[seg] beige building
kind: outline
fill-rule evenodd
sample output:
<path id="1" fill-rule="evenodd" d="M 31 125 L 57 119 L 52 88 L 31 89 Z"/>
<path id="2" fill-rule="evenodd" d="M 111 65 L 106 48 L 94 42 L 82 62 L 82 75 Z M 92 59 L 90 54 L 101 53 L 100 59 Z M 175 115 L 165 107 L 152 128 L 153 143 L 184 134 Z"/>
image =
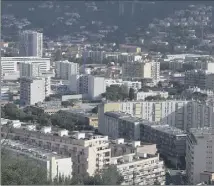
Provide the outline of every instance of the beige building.
<path id="1" fill-rule="evenodd" d="M 154 182 L 158 182 L 162 185 L 166 184 L 165 183 L 165 169 L 163 161 L 160 160 L 157 151 L 156 146 L 152 144 L 143 144 L 142 145 L 140 141 L 134 141 L 130 143 L 126 143 L 125 144 L 124 139 L 118 139 L 113 143 L 112 141 L 111 145 L 112 153 L 111 164 L 112 164 L 116 165 L 118 170 L 124 178 L 124 183 L 123 181 L 122 185 L 152 185 L 156 183 Z"/>
<path id="2" fill-rule="evenodd" d="M 188 101 L 182 100 L 163 100 L 159 101 L 135 101 L 129 102 L 131 101 L 125 102 L 109 102 L 103 103 L 99 105 L 98 113 L 99 125 L 99 131 L 104 134 L 105 134 L 105 128 L 104 113 L 110 111 L 117 111 L 126 113 L 131 115 L 137 117 L 154 122 L 163 122 L 181 129 L 186 129 L 190 122 L 191 121 L 187 121 L 187 105 Z"/>
<path id="3" fill-rule="evenodd" d="M 106 166 L 110 164 L 111 151 L 109 145 L 109 141 L 107 136 L 94 135 L 89 133 L 81 133 L 77 132 L 72 134 L 67 134 L 65 133 L 62 137 L 57 134 L 57 135 L 48 128 L 41 131 L 30 131 L 22 128 L 13 128 L 8 132 L 9 128 L 5 125 L 1 130 L 1 134 L 3 138 L 8 134 L 8 139 L 17 139 L 30 145 L 33 145 L 54 151 L 62 155 L 67 156 L 72 158 L 73 164 L 73 175 L 78 174 L 76 175 L 83 176 L 88 174 L 91 176 L 98 170 L 102 169 Z"/>

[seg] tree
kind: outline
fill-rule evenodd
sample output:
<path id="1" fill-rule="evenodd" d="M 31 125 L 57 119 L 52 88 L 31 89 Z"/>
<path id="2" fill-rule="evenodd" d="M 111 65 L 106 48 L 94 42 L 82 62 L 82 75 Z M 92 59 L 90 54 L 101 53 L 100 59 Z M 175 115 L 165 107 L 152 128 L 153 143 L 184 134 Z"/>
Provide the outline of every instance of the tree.
<path id="1" fill-rule="evenodd" d="M 69 101 L 62 101 L 62 106 L 66 107 L 70 106 L 74 106 L 74 104 L 72 100 L 67 100 Z"/>
<path id="2" fill-rule="evenodd" d="M 135 98 L 135 90 L 132 88 L 130 88 L 129 93 L 129 98 L 130 100 L 134 100 Z"/>
<path id="3" fill-rule="evenodd" d="M 154 181 L 154 185 L 161 185 L 161 184 L 157 179 Z"/>
<path id="4" fill-rule="evenodd" d="M 62 53 L 61 49 L 58 49 L 55 53 L 54 59 L 55 61 L 59 61 L 62 60 L 63 56 L 62 58 Z"/>
<path id="5" fill-rule="evenodd" d="M 160 70 L 163 71 L 165 70 L 169 70 L 169 63 L 167 62 L 161 62 L 160 65 Z"/>
<path id="6" fill-rule="evenodd" d="M 126 87 L 124 86 L 112 85 L 109 87 L 107 87 L 105 95 L 107 100 L 116 101 L 120 100 L 124 100 L 128 98 L 128 92 Z M 104 97 L 104 94 L 103 95 Z"/>
<path id="7" fill-rule="evenodd" d="M 194 68 L 195 67 L 191 64 L 185 63 L 183 65 L 183 71 L 193 70 Z"/>
<path id="8" fill-rule="evenodd" d="M 93 177 L 89 177 L 84 180 L 84 184 L 87 185 L 119 185 L 123 182 L 123 178 L 119 172 L 117 170 L 116 166 L 112 165 L 111 164 L 108 168 L 101 170 L 101 172 L 96 173 Z"/>
<path id="9" fill-rule="evenodd" d="M 97 114 L 98 112 L 98 106 L 97 106 L 92 109 L 92 113 L 93 113 Z"/>
<path id="10" fill-rule="evenodd" d="M 40 185 L 47 184 L 46 170 L 44 169 L 36 163 L 32 161 L 27 160 L 21 157 L 19 157 L 15 158 L 8 155 L 9 154 L 5 152 L 1 154 L 1 181 L 2 185 Z"/>

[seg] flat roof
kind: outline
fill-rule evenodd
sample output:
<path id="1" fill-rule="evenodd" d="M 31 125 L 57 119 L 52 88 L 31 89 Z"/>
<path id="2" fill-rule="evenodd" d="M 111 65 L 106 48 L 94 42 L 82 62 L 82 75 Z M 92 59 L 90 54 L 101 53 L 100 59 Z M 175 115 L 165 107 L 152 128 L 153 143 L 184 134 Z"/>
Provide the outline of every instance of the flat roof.
<path id="1" fill-rule="evenodd" d="M 7 139 L 5 143 L 6 148 L 15 152 L 21 153 L 35 158 L 43 159 L 44 161 L 49 159 L 50 158 L 55 157 L 57 159 L 70 158 L 65 156 L 60 155 L 56 152 L 51 151 L 46 149 L 43 149 L 37 146 L 35 146 L 20 142 L 20 141 L 11 140 Z"/>

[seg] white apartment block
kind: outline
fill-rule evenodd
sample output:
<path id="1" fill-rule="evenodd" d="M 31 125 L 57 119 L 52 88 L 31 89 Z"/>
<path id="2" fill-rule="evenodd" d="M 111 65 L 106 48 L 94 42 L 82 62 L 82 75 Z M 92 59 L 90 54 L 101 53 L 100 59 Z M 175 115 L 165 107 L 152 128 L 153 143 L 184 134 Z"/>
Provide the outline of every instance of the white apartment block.
<path id="1" fill-rule="evenodd" d="M 212 173 L 214 170 L 214 163 L 213 165 L 214 159 L 214 155 L 213 157 L 214 151 L 214 147 L 213 149 L 214 143 L 214 133 L 212 128 L 203 128 L 199 129 L 191 129 L 187 139 L 186 154 L 186 170 L 188 182 L 188 184 L 194 185 L 202 182 L 201 178 L 207 173 Z"/>
<path id="2" fill-rule="evenodd" d="M 2 75 L 3 77 L 9 73 L 20 73 L 20 68 L 22 68 L 20 64 L 23 63 L 29 63 L 38 64 L 41 72 L 42 70 L 43 72 L 51 70 L 50 69 L 50 58 L 31 57 L 2 57 L 1 60 L 1 65 Z M 19 76 L 16 77 L 19 78 Z"/>
<path id="3" fill-rule="evenodd" d="M 20 81 L 20 104 L 24 106 L 29 105 L 34 105 L 35 103 L 42 102 L 45 100 L 45 79 L 43 78 L 21 78 Z"/>
<path id="4" fill-rule="evenodd" d="M 101 94 L 106 92 L 106 86 L 105 79 L 102 77 L 98 77 L 90 75 L 73 75 L 71 76 L 70 77 L 70 91 L 71 91 L 77 94 L 87 94 L 89 99 L 102 99 Z"/>
<path id="5" fill-rule="evenodd" d="M 144 99 L 150 96 L 161 96 L 159 97 L 163 98 L 167 99 L 168 97 L 168 92 L 158 91 L 150 91 L 146 92 L 140 91 L 141 92 L 137 92 L 136 96 L 136 100 L 146 100 Z"/>
<path id="6" fill-rule="evenodd" d="M 22 56 L 29 56 L 42 57 L 43 53 L 43 34 L 35 31 L 26 30 L 28 31 L 22 31 L 24 32 L 20 33 L 19 50 L 19 55 Z"/>
<path id="7" fill-rule="evenodd" d="M 10 130 L 7 126 L 3 126 L 1 130 L 2 137 L 6 137 L 7 133 L 9 132 L 8 138 L 12 139 L 17 138 L 21 141 L 30 144 L 28 145 L 33 145 L 53 151 L 65 156 L 71 157 L 73 164 L 73 175 L 83 176 L 84 175 L 89 174 L 89 176 L 93 176 L 96 171 L 102 170 L 106 166 L 110 165 L 111 149 L 110 150 L 108 136 L 104 136 L 96 135 L 88 133 L 81 133 L 77 132 L 70 135 L 66 136 L 53 135 L 54 132 L 48 130 L 48 134 L 41 131 L 33 131 L 25 130 L 22 128 L 13 128 Z"/>
<path id="8" fill-rule="evenodd" d="M 47 171 L 47 180 L 50 181 L 54 181 L 53 180 L 58 178 L 61 176 L 68 177 L 72 178 L 72 164 L 73 166 L 72 159 L 69 157 L 64 157 L 56 153 L 57 152 L 53 153 L 52 151 L 45 150 L 41 148 L 26 144 L 23 143 L 16 140 L 16 141 L 11 140 L 7 140 L 5 144 L 5 148 L 8 152 L 8 154 L 16 157 L 17 156 L 22 156 L 26 158 L 26 157 L 32 161 L 36 163 L 42 167 Z"/>
<path id="9" fill-rule="evenodd" d="M 79 64 L 77 63 L 66 61 L 57 61 L 55 62 L 56 70 L 56 77 L 61 79 L 68 80 L 70 79 L 68 78 L 72 75 L 80 74 L 79 73 Z"/>
<path id="10" fill-rule="evenodd" d="M 102 94 L 106 92 L 106 86 L 104 77 L 100 77 L 92 76 L 90 74 L 88 81 L 89 79 L 88 86 L 88 95 L 89 99 L 96 100 L 101 100 L 102 98 Z"/>
<path id="11" fill-rule="evenodd" d="M 26 77 L 27 78 L 33 78 L 37 77 L 44 78 L 45 82 L 45 96 L 48 97 L 51 93 L 51 78 L 53 75 L 54 74 L 47 71 L 45 72 L 46 71 L 41 71 L 40 66 L 40 64 L 36 63 L 24 62 L 26 63 L 21 63 L 20 66 L 20 78 Z"/>

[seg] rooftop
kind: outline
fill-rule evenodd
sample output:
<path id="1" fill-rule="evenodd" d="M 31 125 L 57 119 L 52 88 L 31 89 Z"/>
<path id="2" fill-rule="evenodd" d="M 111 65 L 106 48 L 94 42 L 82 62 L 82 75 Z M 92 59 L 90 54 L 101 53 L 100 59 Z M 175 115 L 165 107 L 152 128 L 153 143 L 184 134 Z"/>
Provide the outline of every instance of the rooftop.
<path id="1" fill-rule="evenodd" d="M 211 134 L 214 134 L 214 128 L 210 127 L 206 127 L 202 128 L 191 128 L 190 131 L 191 135 L 192 134 L 197 138 L 208 136 L 211 136 Z"/>
<path id="2" fill-rule="evenodd" d="M 30 144 L 23 143 L 19 141 L 16 141 L 7 139 L 5 142 L 5 140 L 1 140 L 1 143 L 4 143 L 6 149 L 11 150 L 15 152 L 18 152 L 23 154 L 28 155 L 32 157 L 40 159 L 44 161 L 49 159 L 53 157 L 55 157 L 57 159 L 67 158 L 64 156 L 60 155 L 55 152 L 45 149 L 40 148 L 36 146 L 28 145 Z"/>
<path id="3" fill-rule="evenodd" d="M 154 129 L 162 132 L 165 133 L 178 136 L 184 136 L 184 137 L 188 135 L 184 132 L 184 131 L 172 126 L 166 125 L 153 125 L 150 127 L 154 128 Z"/>

